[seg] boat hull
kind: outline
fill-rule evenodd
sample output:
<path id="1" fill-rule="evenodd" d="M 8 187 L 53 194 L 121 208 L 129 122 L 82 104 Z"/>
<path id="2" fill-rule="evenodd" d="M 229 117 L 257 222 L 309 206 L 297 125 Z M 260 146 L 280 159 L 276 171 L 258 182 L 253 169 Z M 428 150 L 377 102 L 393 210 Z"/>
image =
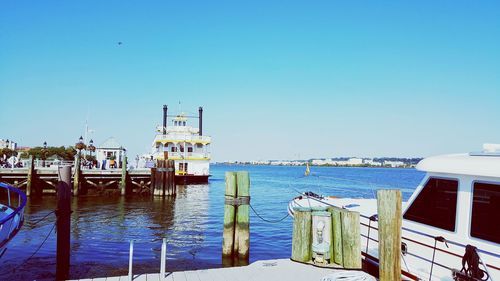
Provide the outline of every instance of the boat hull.
<path id="1" fill-rule="evenodd" d="M 210 175 L 176 175 L 175 178 L 175 183 L 178 184 L 182 185 L 193 184 L 207 184 L 209 180 Z"/>

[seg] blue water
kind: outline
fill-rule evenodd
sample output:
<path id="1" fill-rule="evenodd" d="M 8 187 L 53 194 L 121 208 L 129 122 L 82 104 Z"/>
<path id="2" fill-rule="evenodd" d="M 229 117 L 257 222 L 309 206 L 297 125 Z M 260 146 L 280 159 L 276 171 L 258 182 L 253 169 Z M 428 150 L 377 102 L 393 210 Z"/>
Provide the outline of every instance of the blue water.
<path id="1" fill-rule="evenodd" d="M 380 188 L 397 188 L 402 190 L 404 199 L 408 198 L 425 174 L 412 169 L 312 167 L 310 177 L 303 177 L 304 167 L 213 165 L 211 169 L 212 176 L 209 185 L 178 186 L 177 197 L 165 199 L 135 196 L 124 198 L 118 197 L 81 197 L 73 200 L 72 205 L 71 261 L 70 278 L 75 279 L 127 274 L 129 239 L 136 239 L 134 254 L 134 273 L 159 272 L 161 239 L 167 237 L 167 268 L 171 271 L 217 267 L 221 266 L 221 254 L 225 184 L 223 175 L 227 171 L 249 171 L 251 179 L 251 204 L 265 219 L 276 220 L 286 215 L 287 203 L 300 192 L 311 191 L 322 194 L 344 197 L 374 198 L 375 191 Z M 30 224 L 55 209 L 55 197 L 46 196 L 40 199 L 30 199 L 26 208 L 26 223 L 22 230 L 9 245 L 7 252 L 0 260 L 0 280 L 14 280 L 53 279 L 55 275 L 55 233 L 50 234 L 45 243 L 33 258 L 27 260 L 47 236 L 52 228 L 55 219 L 52 214 L 44 221 L 35 225 Z M 263 222 L 251 211 L 250 218 L 250 261 L 290 257 L 292 221 L 289 217 L 278 223 Z"/>

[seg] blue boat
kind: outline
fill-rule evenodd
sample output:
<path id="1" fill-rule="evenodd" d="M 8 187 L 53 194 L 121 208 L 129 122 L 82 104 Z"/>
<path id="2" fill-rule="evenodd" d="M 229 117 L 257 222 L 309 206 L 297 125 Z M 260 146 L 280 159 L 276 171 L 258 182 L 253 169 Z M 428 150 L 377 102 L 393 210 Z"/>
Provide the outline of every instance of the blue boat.
<path id="1" fill-rule="evenodd" d="M 1 196 L 0 205 L 0 259 L 6 251 L 8 242 L 12 240 L 21 228 L 24 222 L 24 211 L 27 200 L 26 195 L 19 189 L 3 183 L 0 183 L 0 192 L 6 194 L 6 197 Z"/>

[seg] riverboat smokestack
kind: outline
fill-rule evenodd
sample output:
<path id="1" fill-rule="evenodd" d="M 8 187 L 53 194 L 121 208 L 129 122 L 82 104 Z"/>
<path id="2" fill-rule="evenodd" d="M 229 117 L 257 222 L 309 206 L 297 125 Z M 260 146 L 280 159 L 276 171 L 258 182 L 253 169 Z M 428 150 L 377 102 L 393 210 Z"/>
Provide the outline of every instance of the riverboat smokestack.
<path id="1" fill-rule="evenodd" d="M 167 122 L 167 112 L 168 108 L 167 105 L 164 105 L 163 108 L 163 134 L 166 134 Z"/>
<path id="2" fill-rule="evenodd" d="M 199 107 L 199 135 L 202 136 L 202 122 L 203 108 L 201 107 Z"/>

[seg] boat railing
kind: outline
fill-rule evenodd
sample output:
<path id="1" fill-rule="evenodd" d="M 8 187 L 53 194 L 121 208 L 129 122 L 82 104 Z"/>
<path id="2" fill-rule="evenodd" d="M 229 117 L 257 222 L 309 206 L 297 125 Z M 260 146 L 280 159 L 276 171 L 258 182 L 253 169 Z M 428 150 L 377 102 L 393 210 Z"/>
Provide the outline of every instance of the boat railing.
<path id="1" fill-rule="evenodd" d="M 10 209 L 12 211 L 4 217 L 0 217 L 0 257 L 2 253 L 1 250 L 7 242 L 11 240 L 15 236 L 22 226 L 24 221 L 24 210 L 27 202 L 27 198 L 25 194 L 19 189 L 9 185 L 0 182 L 0 190 L 5 190 L 7 194 L 7 197 L 5 201 L 0 202 L 0 208 L 3 208 L 5 213 L 7 213 L 6 211 Z M 18 199 L 13 202 L 12 197 Z"/>
<path id="2" fill-rule="evenodd" d="M 155 140 L 156 141 L 165 141 L 180 142 L 178 141 L 185 142 L 204 142 L 208 143 L 211 141 L 211 137 L 209 136 L 190 135 L 182 134 L 173 134 L 171 133 L 167 135 L 161 135 L 163 134 L 156 135 Z"/>
<path id="3" fill-rule="evenodd" d="M 171 158 L 189 159 L 190 158 L 210 158 L 210 153 L 208 152 L 168 152 L 168 157 Z"/>

